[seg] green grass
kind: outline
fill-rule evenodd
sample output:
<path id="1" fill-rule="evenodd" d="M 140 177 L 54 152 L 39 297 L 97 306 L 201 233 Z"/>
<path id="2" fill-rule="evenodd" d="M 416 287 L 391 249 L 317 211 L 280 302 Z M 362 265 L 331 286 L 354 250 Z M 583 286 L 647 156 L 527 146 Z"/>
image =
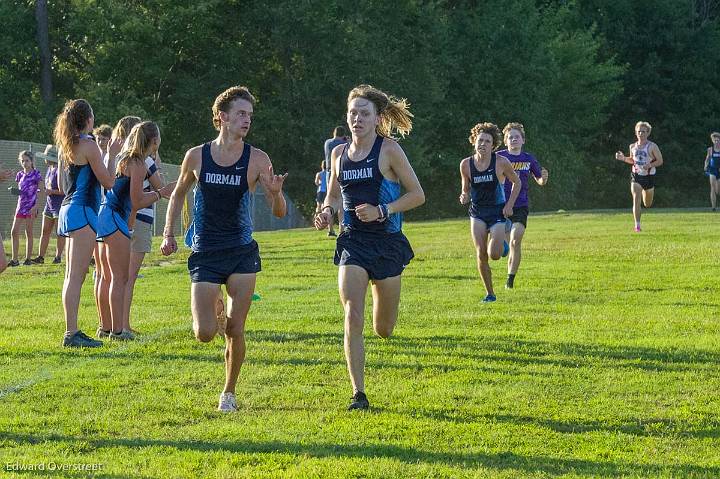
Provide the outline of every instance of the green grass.
<path id="1" fill-rule="evenodd" d="M 391 340 L 376 339 L 366 321 L 367 389 L 373 408 L 369 414 L 345 411 L 351 393 L 342 350 L 342 315 L 331 257 L 334 243 L 313 230 L 256 234 L 264 261 L 257 288 L 263 299 L 253 304 L 247 326 L 248 353 L 238 386 L 240 413 L 226 416 L 214 411 L 223 380 L 222 339 L 201 345 L 192 338 L 189 308 L 189 281 L 184 263 L 187 253 L 168 259 L 152 254 L 137 286 L 132 322 L 143 338 L 133 343 L 107 343 L 101 350 L 69 351 L 59 347 L 64 326 L 60 304 L 61 269 L 54 265 L 13 268 L 0 276 L 0 466 L 8 477 L 86 477 L 87 471 L 8 472 L 8 464 L 102 464 L 96 477 L 372 477 L 720 477 L 720 362 L 717 246 L 720 242 L 718 217 L 709 213 L 655 210 L 644 216 L 643 233 L 634 234 L 629 212 L 532 216 L 524 245 L 524 260 L 513 291 L 504 291 L 505 262 L 493 262 L 499 302 L 485 306 L 466 220 L 407 224 L 405 229 L 417 255 L 404 275 L 400 319 Z M 83 291 L 80 325 L 93 332 L 96 319 L 89 281 Z"/>

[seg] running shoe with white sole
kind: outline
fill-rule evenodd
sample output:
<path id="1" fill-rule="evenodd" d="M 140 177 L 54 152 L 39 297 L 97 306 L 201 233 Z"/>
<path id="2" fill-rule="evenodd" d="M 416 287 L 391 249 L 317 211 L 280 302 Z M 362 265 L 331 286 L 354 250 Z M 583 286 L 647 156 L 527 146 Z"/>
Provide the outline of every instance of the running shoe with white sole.
<path id="1" fill-rule="evenodd" d="M 218 411 L 223 412 L 237 412 L 237 405 L 235 395 L 234 393 L 228 393 L 221 393 L 219 400 Z"/>

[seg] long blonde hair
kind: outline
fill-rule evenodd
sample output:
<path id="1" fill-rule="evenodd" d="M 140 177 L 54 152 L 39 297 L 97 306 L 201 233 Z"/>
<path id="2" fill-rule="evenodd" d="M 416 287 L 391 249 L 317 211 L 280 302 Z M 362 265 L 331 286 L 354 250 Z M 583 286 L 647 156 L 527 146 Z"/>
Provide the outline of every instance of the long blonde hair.
<path id="1" fill-rule="evenodd" d="M 144 121 L 133 126 L 124 144 L 123 149 L 118 156 L 119 158 L 116 168 L 116 175 L 120 175 L 124 173 L 128 166 L 129 162 L 139 162 L 143 163 L 150 151 L 152 141 L 160 135 L 159 127 L 155 122 L 149 121 Z"/>
<path id="2" fill-rule="evenodd" d="M 134 126 L 142 121 L 140 117 L 134 116 L 125 116 L 119 120 L 112 131 L 111 138 L 119 138 L 125 141 L 128 137 L 131 130 Z"/>
<path id="3" fill-rule="evenodd" d="M 399 99 L 384 92 L 370 85 L 364 84 L 351 89 L 347 101 L 348 105 L 354 98 L 363 98 L 374 104 L 377 113 L 379 117 L 379 123 L 376 129 L 377 133 L 386 137 L 392 137 L 394 130 L 403 137 L 409 134 L 412 129 L 412 119 L 414 115 L 409 110 L 409 104 L 405 98 Z"/>
<path id="4" fill-rule="evenodd" d="M 57 146 L 65 168 L 74 163 L 75 157 L 73 150 L 73 146 L 79 143 L 81 131 L 85 128 L 89 120 L 93 115 L 92 109 L 89 103 L 83 99 L 77 99 L 73 100 L 68 100 L 65 104 L 62 111 L 57 116 L 53 133 L 54 138 L 54 142 Z"/>

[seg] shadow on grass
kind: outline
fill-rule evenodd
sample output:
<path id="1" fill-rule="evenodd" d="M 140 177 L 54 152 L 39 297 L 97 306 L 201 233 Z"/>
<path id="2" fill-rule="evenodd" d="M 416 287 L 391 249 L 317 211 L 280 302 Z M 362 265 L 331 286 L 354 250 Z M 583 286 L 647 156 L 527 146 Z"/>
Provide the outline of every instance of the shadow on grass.
<path id="1" fill-rule="evenodd" d="M 417 410 L 411 414 L 415 417 L 421 416 L 433 420 L 463 424 L 471 422 L 502 423 L 517 426 L 528 425 L 551 430 L 558 433 L 579 434 L 595 432 L 623 433 L 629 435 L 647 437 L 702 438 L 716 439 L 720 438 L 720 429 L 713 427 L 702 429 L 694 429 L 693 425 L 685 422 L 671 419 L 626 419 L 624 423 L 615 424 L 594 420 L 560 420 L 508 414 L 485 414 L 475 415 L 467 411 L 454 409 L 446 410 Z M 401 414 L 407 414 L 405 410 L 386 409 L 388 413 Z"/>
<path id="2" fill-rule="evenodd" d="M 482 363 L 497 363 L 514 366 L 550 366 L 575 369 L 588 366 L 599 367 L 637 369 L 651 371 L 691 371 L 720 365 L 720 352 L 696 349 L 662 349 L 638 346 L 614 346 L 590 343 L 539 341 L 497 336 L 470 338 L 466 336 L 423 336 L 413 337 L 398 335 L 386 340 L 378 338 L 366 330 L 366 344 L 369 352 L 417 358 L 417 362 L 405 364 L 401 361 L 368 359 L 368 367 L 409 368 L 424 368 L 446 370 L 473 369 Z M 90 359 L 149 358 L 160 361 L 182 360 L 187 361 L 216 362 L 219 356 L 217 351 L 212 351 L 204 345 L 197 345 L 203 350 L 186 353 L 158 353 L 145 351 L 128 343 L 123 350 L 109 348 L 96 351 L 77 352 L 59 349 L 36 351 L 4 351 L 4 355 L 15 360 L 30 359 L 48 359 L 59 360 Z M 308 354 L 313 347 L 338 348 L 342 350 L 343 334 L 322 332 L 284 332 L 268 330 L 251 330 L 246 333 L 249 349 L 259 348 L 263 343 L 298 344 L 289 358 L 280 362 L 297 365 L 314 365 L 319 363 L 344 364 L 342 360 L 316 360 L 293 357 L 297 353 Z M 277 364 L 279 360 L 267 360 L 250 352 L 248 363 Z M 194 341 L 188 331 L 179 336 L 171 338 L 171 342 L 182 340 Z M 467 360 L 472 364 L 457 364 L 457 360 Z"/>
<path id="3" fill-rule="evenodd" d="M 225 452 L 249 454 L 268 454 L 277 453 L 316 458 L 359 458 L 366 459 L 381 458 L 392 459 L 410 464 L 442 464 L 462 469 L 471 469 L 481 467 L 504 471 L 517 471 L 527 473 L 544 473 L 554 475 L 569 473 L 584 475 L 617 477 L 623 475 L 656 475 L 665 474 L 678 477 L 697 476 L 715 477 L 720 476 L 720 467 L 689 464 L 680 465 L 676 464 L 668 465 L 649 463 L 643 464 L 516 454 L 509 451 L 498 453 L 440 452 L 388 444 L 351 445 L 318 443 L 314 444 L 292 442 L 239 440 L 231 442 L 219 441 L 170 440 L 137 438 L 104 438 L 100 439 L 59 435 L 35 435 L 0 432 L 0 440 L 4 442 L 15 442 L 18 446 L 30 444 L 83 442 L 95 449 L 120 447 L 139 450 L 147 447 L 170 448 L 180 451 L 205 452 Z"/>

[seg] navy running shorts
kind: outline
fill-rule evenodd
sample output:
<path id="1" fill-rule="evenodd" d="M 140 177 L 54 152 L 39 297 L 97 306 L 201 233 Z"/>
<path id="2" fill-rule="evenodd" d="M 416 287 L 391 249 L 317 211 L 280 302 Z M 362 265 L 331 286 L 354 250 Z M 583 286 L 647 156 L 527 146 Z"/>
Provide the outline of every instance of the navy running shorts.
<path id="1" fill-rule="evenodd" d="M 192 252 L 188 260 L 188 268 L 192 283 L 206 282 L 217 284 L 226 284 L 229 277 L 233 274 L 249 274 L 261 272 L 261 261 L 257 242 L 253 240 L 249 243 L 236 248 L 204 252 Z"/>
<path id="2" fill-rule="evenodd" d="M 517 207 L 513 208 L 513 215 L 508 218 L 512 223 L 518 223 L 522 224 L 526 229 L 527 225 L 527 220 L 529 213 L 529 207 L 525 206 Z"/>
<path id="3" fill-rule="evenodd" d="M 413 258 L 414 253 L 408 240 L 402 232 L 390 233 L 379 233 L 355 231 L 347 229 L 337 237 L 334 264 L 338 266 L 354 265 L 365 269 L 371 280 L 380 280 L 400 275 Z"/>
<path id="4" fill-rule="evenodd" d="M 631 182 L 637 183 L 641 186 L 643 190 L 647 190 L 655 188 L 655 175 L 639 175 L 636 173 L 631 173 Z"/>
<path id="5" fill-rule="evenodd" d="M 487 228 L 489 229 L 498 224 L 507 222 L 503 212 L 504 204 L 494 206 L 480 207 L 471 206 L 469 210 L 470 217 L 484 222 Z"/>

